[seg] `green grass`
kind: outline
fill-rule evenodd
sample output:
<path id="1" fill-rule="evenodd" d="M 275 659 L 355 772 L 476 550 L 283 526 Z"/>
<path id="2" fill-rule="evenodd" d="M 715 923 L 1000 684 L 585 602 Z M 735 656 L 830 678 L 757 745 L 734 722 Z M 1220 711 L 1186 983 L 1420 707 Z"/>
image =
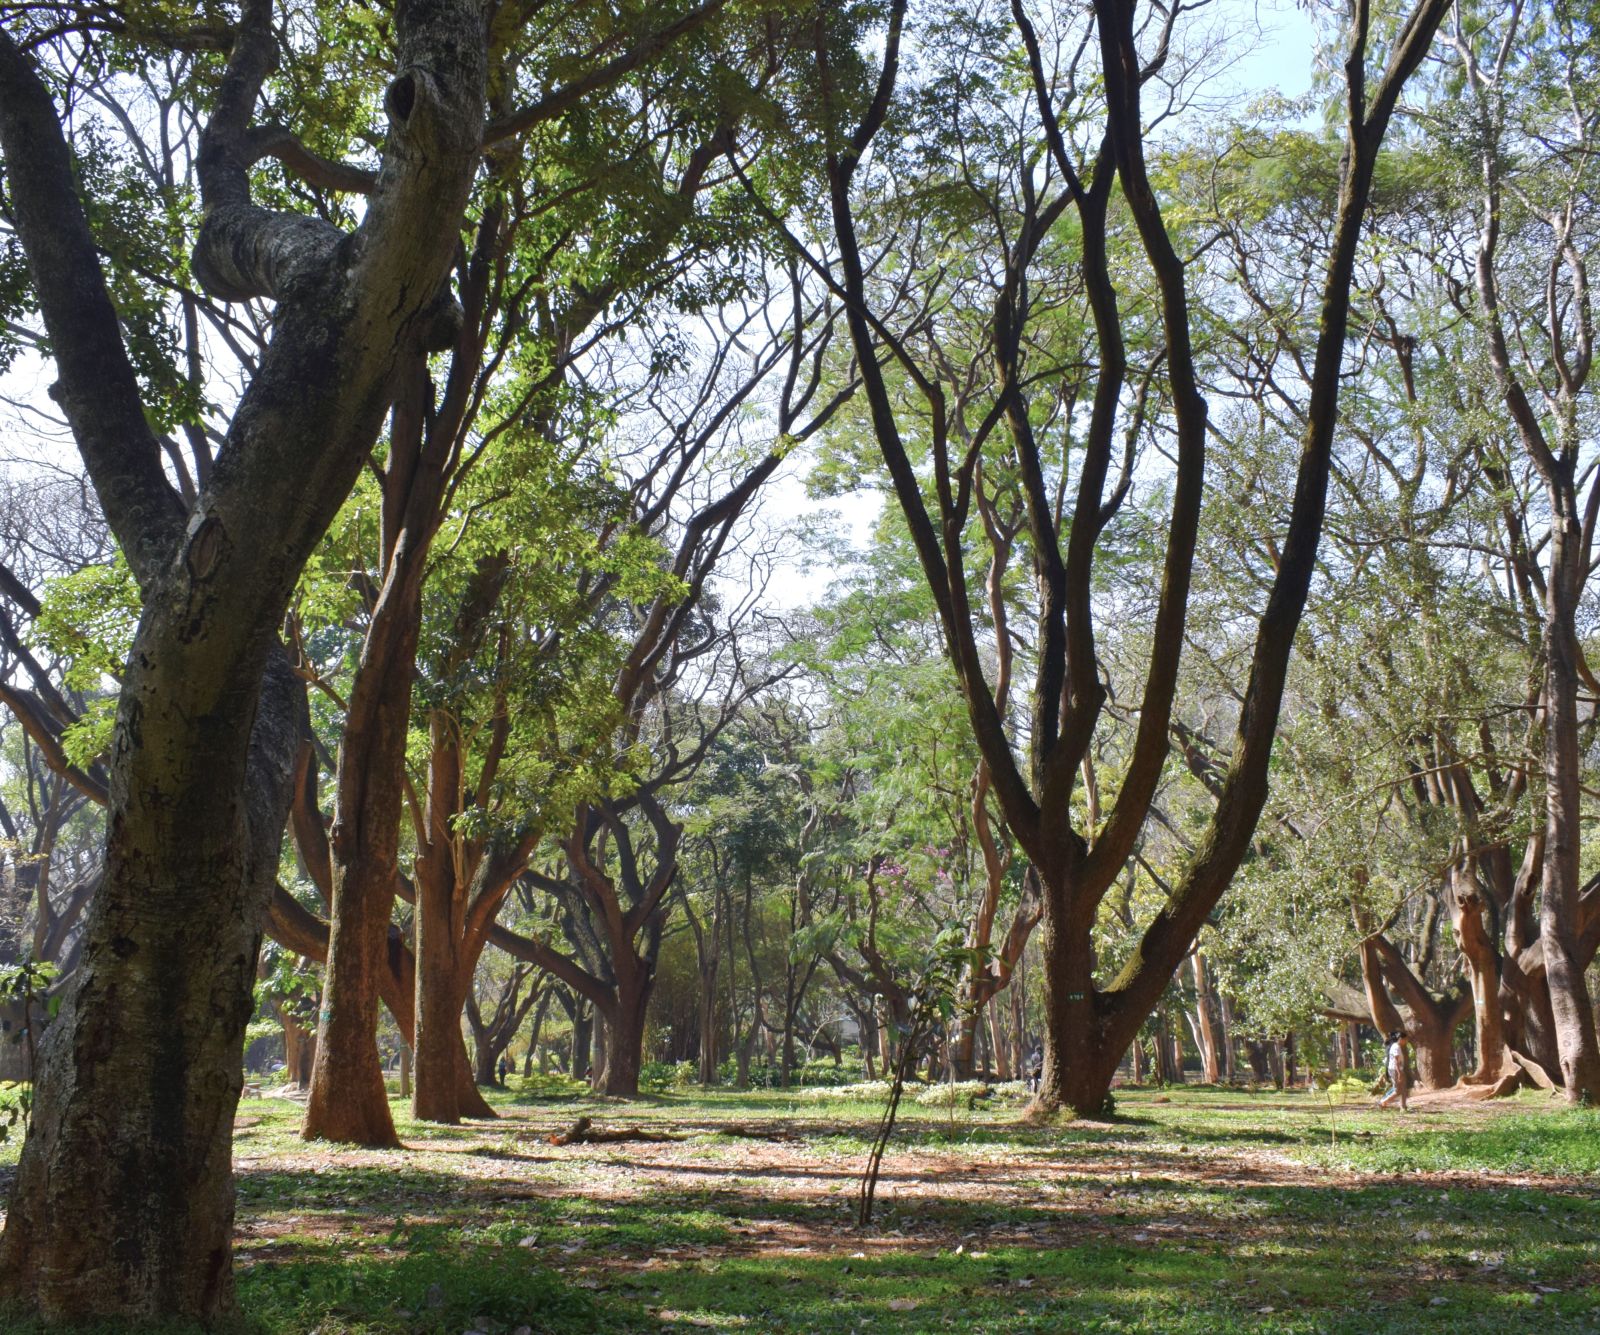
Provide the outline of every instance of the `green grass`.
<path id="1" fill-rule="evenodd" d="M 1015 1106 L 937 1109 L 908 1105 L 887 1164 L 873 1229 L 852 1228 L 855 1182 L 877 1109 L 856 1101 L 791 1097 L 783 1092 L 666 1094 L 623 1105 L 564 1090 L 544 1104 L 497 1093 L 506 1120 L 457 1128 L 422 1127 L 395 1110 L 407 1151 L 381 1154 L 307 1145 L 297 1138 L 298 1108 L 275 1099 L 240 1106 L 238 1288 L 250 1335 L 435 1335 L 716 1330 L 758 1332 L 1276 1332 L 1600 1332 L 1600 1116 L 1533 1097 L 1408 1117 L 1304 1095 L 1190 1089 L 1169 1095 L 1125 1092 L 1111 1124 L 1021 1125 Z M 600 1123 L 676 1131 L 684 1141 L 550 1148 L 543 1137 L 584 1112 Z M 732 1124 L 789 1130 L 799 1142 L 772 1142 L 724 1133 Z"/>

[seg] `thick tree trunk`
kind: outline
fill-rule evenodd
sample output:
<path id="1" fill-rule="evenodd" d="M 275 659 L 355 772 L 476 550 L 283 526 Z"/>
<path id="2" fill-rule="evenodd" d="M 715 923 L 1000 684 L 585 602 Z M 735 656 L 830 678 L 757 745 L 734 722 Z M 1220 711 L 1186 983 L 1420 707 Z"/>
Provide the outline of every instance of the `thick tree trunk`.
<path id="1" fill-rule="evenodd" d="M 1454 930 L 1466 964 L 1472 992 L 1477 1059 L 1476 1069 L 1462 1076 L 1462 1083 L 1472 1085 L 1496 1085 L 1513 1067 L 1506 1036 L 1500 998 L 1501 985 L 1499 953 L 1484 921 L 1485 905 L 1470 871 L 1459 866 L 1452 870 L 1450 902 Z"/>
<path id="2" fill-rule="evenodd" d="M 452 1125 L 464 1118 L 490 1120 L 498 1117 L 481 1092 L 467 1050 L 462 1020 L 471 974 L 467 969 L 465 981 L 450 971 L 451 960 L 447 951 L 433 954 L 435 976 L 425 977 L 426 952 L 422 949 L 424 896 L 419 893 L 417 915 L 419 942 L 417 973 L 415 1051 L 413 1071 L 412 1115 L 418 1120 Z"/>
<path id="3" fill-rule="evenodd" d="M 237 707 L 198 708 L 156 665 L 172 665 L 160 613 L 146 609 L 121 700 L 103 889 L 89 910 L 77 988 L 42 1038 L 36 1100 L 0 1249 L 0 1280 L 11 1295 L 27 1295 L 49 1318 L 180 1312 L 208 1316 L 233 1308 L 231 1125 L 242 1082 L 243 1031 L 251 1013 L 260 922 L 273 884 L 298 724 L 293 676 L 277 658 L 256 703 L 247 689 Z M 240 677 L 261 682 L 261 665 L 245 665 Z M 256 783 L 244 778 L 247 748 Z"/>
<path id="4" fill-rule="evenodd" d="M 1595 1014 L 1579 956 L 1578 899 L 1581 881 L 1579 861 L 1582 836 L 1580 821 L 1581 751 L 1578 722 L 1578 649 L 1575 631 L 1579 590 L 1583 582 L 1581 521 L 1559 494 L 1552 494 L 1553 515 L 1546 615 L 1545 769 L 1547 825 L 1540 935 L 1562 1079 L 1568 1101 L 1600 1104 L 1600 1043 L 1595 1030 Z"/>
<path id="5" fill-rule="evenodd" d="M 294 676 L 273 651 L 276 630 L 305 561 L 347 493 L 379 432 L 399 351 L 414 345 L 446 273 L 481 145 L 486 33 L 478 7 L 451 3 L 401 8 L 396 26 L 400 79 L 384 166 L 355 240 L 309 218 L 276 216 L 252 205 L 240 143 L 276 53 L 270 4 L 244 4 L 197 163 L 206 215 L 191 266 L 200 282 L 225 299 L 276 299 L 272 340 L 240 402 L 192 517 L 166 484 L 74 188 L 71 164 L 49 94 L 8 34 L 0 38 L 0 123 L 13 216 L 29 258 L 62 379 L 57 391 L 112 527 L 140 585 L 143 609 L 120 693 L 108 808 L 105 882 L 88 919 L 79 984 L 47 1038 L 48 1054 L 0 1248 L 0 1285 L 46 1318 L 182 1316 L 210 1322 L 233 1309 L 231 1134 L 260 928 L 274 883 L 299 727 Z"/>
<path id="6" fill-rule="evenodd" d="M 1113 1050 L 1105 1041 L 1093 983 L 1094 953 L 1089 926 L 1066 913 L 1066 892 L 1042 879 L 1045 908 L 1040 931 L 1045 981 L 1045 1035 L 1043 1068 L 1036 1105 L 1045 1111 L 1068 1110 L 1078 1117 L 1096 1118 L 1104 1115 L 1114 1075 L 1125 1051 L 1125 1044 Z"/>
<path id="7" fill-rule="evenodd" d="M 649 984 L 642 979 L 626 974 L 626 982 L 619 977 L 614 1006 L 601 1014 L 606 1057 L 603 1070 L 596 1072 L 595 1091 L 614 1097 L 633 1098 L 638 1097 L 645 1031 L 645 1019 L 650 990 Z"/>

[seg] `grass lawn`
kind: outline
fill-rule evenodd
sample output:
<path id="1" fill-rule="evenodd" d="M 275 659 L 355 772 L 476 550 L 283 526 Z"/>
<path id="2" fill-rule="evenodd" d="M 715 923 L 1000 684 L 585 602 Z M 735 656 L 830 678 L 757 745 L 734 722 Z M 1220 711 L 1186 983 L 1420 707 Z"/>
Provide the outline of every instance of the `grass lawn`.
<path id="1" fill-rule="evenodd" d="M 763 1092 L 668 1095 L 635 1103 L 526 1097 L 497 1093 L 502 1120 L 441 1129 L 413 1124 L 395 1104 L 406 1152 L 340 1151 L 298 1140 L 299 1106 L 273 1097 L 241 1104 L 237 1137 L 239 1288 L 249 1331 L 283 1335 L 511 1335 L 514 1331 L 983 1332 L 1600 1332 L 1600 1112 L 1564 1110 L 1540 1094 L 1484 1105 L 1450 1099 L 1401 1115 L 1301 1094 L 1120 1091 L 1117 1121 L 1049 1127 L 1019 1126 L 1016 1105 L 948 1111 L 909 1105 L 885 1163 L 873 1228 L 853 1227 L 856 1181 L 879 1108 L 871 1103 Z M 585 1113 L 602 1127 L 637 1127 L 683 1140 L 553 1147 L 546 1138 Z"/>

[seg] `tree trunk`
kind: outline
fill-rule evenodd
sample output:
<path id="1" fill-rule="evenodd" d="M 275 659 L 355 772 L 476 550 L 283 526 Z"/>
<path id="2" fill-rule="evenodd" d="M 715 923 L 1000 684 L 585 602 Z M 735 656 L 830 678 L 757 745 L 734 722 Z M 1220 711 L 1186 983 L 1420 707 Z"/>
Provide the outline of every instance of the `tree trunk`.
<path id="1" fill-rule="evenodd" d="M 302 1089 L 310 1088 L 316 1048 L 315 1032 L 307 1029 L 285 1011 L 280 1011 L 280 1022 L 283 1027 L 287 1084 Z"/>
<path id="2" fill-rule="evenodd" d="M 384 884 L 375 884 L 371 864 L 336 856 L 328 963 L 317 1030 L 316 1055 L 302 1135 L 306 1138 L 373 1146 L 397 1146 L 377 1044 L 379 972 L 386 967 L 383 955 L 393 895 L 393 865 L 378 867 Z"/>
<path id="3" fill-rule="evenodd" d="M 643 1057 L 646 1012 L 651 988 L 647 981 L 631 970 L 618 977 L 615 1007 L 602 1015 L 606 1058 L 603 1072 L 597 1073 L 596 1091 L 613 1097 L 634 1098 L 639 1095 L 639 1078 Z"/>
<path id="4" fill-rule="evenodd" d="M 592 1058 L 592 1046 L 595 1011 L 581 997 L 575 999 L 575 1010 L 572 1023 L 571 1054 L 569 1074 L 575 1081 L 589 1078 Z"/>
<path id="5" fill-rule="evenodd" d="M 415 661 L 420 630 L 422 588 L 443 485 L 444 451 L 424 448 L 431 390 L 425 357 L 419 350 L 402 366 L 391 423 L 389 457 L 381 508 L 380 541 L 385 577 L 370 618 L 352 685 L 338 754 L 334 818 L 329 840 L 331 871 L 330 931 L 319 1033 L 319 1055 L 303 1130 L 304 1137 L 380 1146 L 397 1145 L 376 1039 L 379 993 L 395 891 Z"/>
<path id="6" fill-rule="evenodd" d="M 1472 992 L 1477 1059 L 1476 1069 L 1462 1077 L 1462 1083 L 1472 1085 L 1497 1085 L 1513 1066 L 1506 1038 L 1500 1000 L 1501 986 L 1499 954 L 1484 921 L 1485 905 L 1470 870 L 1459 865 L 1452 869 L 1449 901 L 1456 936 L 1466 963 Z"/>
<path id="7" fill-rule="evenodd" d="M 1003 1026 L 1002 1010 L 995 997 L 991 995 L 985 1007 L 989 1036 L 990 1049 L 994 1055 L 996 1080 L 1000 1083 L 1006 1083 L 1014 1079 L 1010 1059 L 1009 1045 Z"/>
<path id="8" fill-rule="evenodd" d="M 473 1076 L 475 1087 L 492 1086 L 499 1084 L 496 1067 L 499 1050 L 495 1047 L 489 1032 L 485 1028 L 482 1032 L 475 1031 L 473 1037 Z"/>
<path id="9" fill-rule="evenodd" d="M 1244 1040 L 1247 1060 L 1251 1068 L 1253 1081 L 1261 1085 L 1271 1079 L 1272 1071 L 1268 1053 L 1268 1045 L 1260 1041 L 1248 1038 Z"/>
<path id="10" fill-rule="evenodd" d="M 716 1084 L 718 1076 L 717 1043 L 719 1032 L 717 1021 L 717 985 L 718 960 L 714 957 L 700 969 L 701 990 L 699 1012 L 699 1077 L 701 1085 L 708 1088 Z"/>
<path id="11" fill-rule="evenodd" d="M 1223 1069 L 1224 1078 L 1230 1083 L 1236 1081 L 1238 1074 L 1237 1066 L 1236 1043 L 1233 1031 L 1233 1004 L 1230 996 L 1225 993 L 1220 996 L 1220 1013 L 1222 1029 Z"/>
<path id="12" fill-rule="evenodd" d="M 244 1030 L 251 1014 L 260 922 L 272 887 L 298 727 L 295 684 L 286 662 L 276 658 L 255 702 L 262 663 L 243 664 L 237 698 L 198 705 L 163 671 L 180 665 L 155 597 L 140 624 L 120 701 L 103 885 L 89 911 L 76 987 L 41 1041 L 35 1103 L 0 1250 L 0 1277 L 9 1295 L 28 1297 L 47 1318 L 184 1313 L 207 1317 L 233 1309 L 231 1129 L 241 1086 Z M 247 748 L 256 783 L 245 779 Z"/>
<path id="13" fill-rule="evenodd" d="M 975 1053 L 978 1024 L 978 1011 L 964 1005 L 957 1016 L 956 1029 L 949 1045 L 949 1061 L 955 1079 L 965 1081 L 973 1078 L 975 1067 Z"/>
<path id="14" fill-rule="evenodd" d="M 464 1036 L 458 1022 L 455 1063 L 456 1083 L 456 1106 L 459 1118 L 479 1120 L 496 1120 L 498 1116 L 483 1094 L 479 1084 L 475 1077 L 471 1061 L 468 1055 Z M 491 1078 L 486 1084 L 493 1085 L 491 1067 Z"/>
<path id="15" fill-rule="evenodd" d="M 1221 1039 L 1214 1013 L 1214 996 L 1209 970 L 1203 952 L 1197 949 L 1190 955 L 1196 990 L 1196 1011 L 1197 1015 L 1196 1040 L 1202 1056 L 1202 1080 L 1213 1085 L 1220 1083 L 1222 1074 L 1220 1057 Z"/>
<path id="16" fill-rule="evenodd" d="M 1040 933 L 1045 976 L 1045 1030 L 1044 1059 L 1037 1104 L 1048 1110 L 1066 1108 L 1079 1117 L 1093 1118 L 1103 1116 L 1114 1074 L 1126 1047 L 1118 1047 L 1113 1054 L 1103 1040 L 1093 983 L 1094 953 L 1089 926 L 1070 917 L 1065 909 L 1066 891 L 1041 877 L 1045 906 Z"/>
<path id="17" fill-rule="evenodd" d="M 790 1087 L 795 1060 L 794 1035 L 794 1025 L 797 1006 L 795 979 L 795 968 L 792 962 L 786 967 L 784 1015 L 780 1049 L 780 1087 L 786 1089 Z M 791 924 L 793 930 L 794 916 L 791 912 Z"/>
<path id="18" fill-rule="evenodd" d="M 1581 520 L 1551 486 L 1553 509 L 1546 623 L 1545 774 L 1547 798 L 1547 828 L 1540 933 L 1560 1067 L 1568 1101 L 1600 1104 L 1600 1045 L 1597 1041 L 1594 1010 L 1579 957 L 1577 907 L 1581 879 L 1579 861 L 1582 836 L 1580 824 L 1581 754 L 1578 720 L 1578 649 L 1575 631 L 1578 599 L 1584 576 Z"/>
<path id="19" fill-rule="evenodd" d="M 470 1065 L 466 1063 L 462 1034 L 462 1017 L 465 989 L 460 986 L 456 948 L 458 936 L 452 917 L 453 880 L 447 869 L 441 877 L 432 876 L 419 856 L 414 921 L 416 945 L 416 969 L 413 1115 L 417 1120 L 446 1124 L 458 1124 L 463 1111 L 460 1104 L 461 1068 L 465 1065 L 470 1083 Z M 445 856 L 434 851 L 433 858 Z"/>
<path id="20" fill-rule="evenodd" d="M 466 991 L 471 985 L 471 971 L 463 962 L 457 966 L 454 933 L 447 935 L 448 950 L 424 951 L 425 897 L 419 885 L 416 922 L 418 938 L 413 1114 L 417 1120 L 453 1125 L 465 1118 L 488 1120 L 498 1117 L 480 1090 L 467 1050 L 462 1021 Z M 454 967 L 460 967 L 466 973 L 465 981 L 454 972 Z"/>

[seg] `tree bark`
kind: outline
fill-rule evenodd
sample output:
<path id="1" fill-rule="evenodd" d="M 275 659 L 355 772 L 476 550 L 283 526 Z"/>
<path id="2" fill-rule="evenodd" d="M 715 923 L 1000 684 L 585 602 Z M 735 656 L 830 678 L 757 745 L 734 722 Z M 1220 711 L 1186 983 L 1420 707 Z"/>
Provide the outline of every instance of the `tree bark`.
<path id="1" fill-rule="evenodd" d="M 206 216 L 192 266 L 202 282 L 227 299 L 263 295 L 279 299 L 273 339 L 237 408 L 223 449 L 190 518 L 166 482 L 103 284 L 57 115 L 28 58 L 0 33 L 0 130 L 15 217 L 61 373 L 60 398 L 105 510 L 142 591 L 143 610 L 121 690 L 112 763 L 104 888 L 89 913 L 79 984 L 49 1032 L 32 1121 L 0 1246 L 0 1288 L 49 1319 L 184 1317 L 210 1321 L 233 1311 L 231 1135 L 261 922 L 273 887 L 299 729 L 294 678 L 274 648 L 275 633 L 305 560 L 347 493 L 381 426 L 398 350 L 413 345 L 443 281 L 480 146 L 485 66 L 483 19 L 470 3 L 400 8 L 395 25 L 404 98 L 356 244 L 308 218 L 291 222 L 252 206 L 238 144 L 274 55 L 270 4 L 246 3 L 199 158 Z"/>
<path id="2" fill-rule="evenodd" d="M 380 537 L 385 575 L 366 633 L 351 689 L 339 750 L 330 849 L 330 936 L 319 1032 L 318 1061 L 303 1129 L 304 1137 L 376 1146 L 397 1145 L 376 1039 L 379 987 L 398 871 L 399 831 L 423 583 L 443 482 L 444 459 L 437 440 L 429 448 L 424 425 L 432 405 L 425 359 L 419 354 L 403 366 L 393 414 Z"/>
<path id="3" fill-rule="evenodd" d="M 1499 953 L 1484 919 L 1486 905 L 1470 869 L 1459 865 L 1452 868 L 1449 900 L 1456 937 L 1466 963 L 1472 993 L 1477 1059 L 1476 1068 L 1461 1077 L 1463 1085 L 1496 1085 L 1509 1073 L 1513 1065 L 1506 1037 L 1501 1001 L 1501 974 Z"/>
<path id="4" fill-rule="evenodd" d="M 315 1031 L 306 1029 L 293 1016 L 284 1011 L 280 1016 L 284 1037 L 287 1084 L 302 1089 L 309 1089 L 314 1064 L 316 1045 Z"/>
<path id="5" fill-rule="evenodd" d="M 1221 1079 L 1220 1038 L 1213 1010 L 1214 996 L 1209 970 L 1202 951 L 1197 948 L 1190 957 L 1196 992 L 1196 1040 L 1202 1056 L 1202 1079 L 1206 1084 L 1219 1084 Z"/>
<path id="6" fill-rule="evenodd" d="M 601 1009 L 606 1057 L 603 1070 L 596 1072 L 595 1091 L 614 1097 L 638 1098 L 640 1070 L 642 1064 L 646 1013 L 654 979 L 634 969 L 624 969 L 618 977 L 614 1003 Z"/>

